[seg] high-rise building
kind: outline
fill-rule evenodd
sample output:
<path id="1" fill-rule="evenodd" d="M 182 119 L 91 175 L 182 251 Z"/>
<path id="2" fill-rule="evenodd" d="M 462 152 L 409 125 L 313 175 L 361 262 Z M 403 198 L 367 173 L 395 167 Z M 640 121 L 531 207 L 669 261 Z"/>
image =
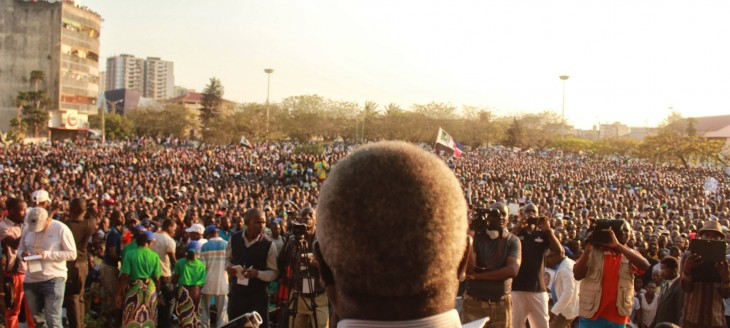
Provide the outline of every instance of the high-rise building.
<path id="1" fill-rule="evenodd" d="M 127 89 L 131 89 L 136 90 L 142 93 L 144 88 L 144 70 L 145 64 L 143 58 L 137 58 L 132 55 L 126 54 L 121 54 L 121 55 L 108 58 L 106 65 L 106 90 Z"/>
<path id="2" fill-rule="evenodd" d="M 49 127 L 53 129 L 76 130 L 88 128 L 88 115 L 95 115 L 97 111 L 97 98 L 99 90 L 99 40 L 101 19 L 100 15 L 69 0 L 0 0 L 0 63 L 0 129 L 8 130 L 10 120 L 19 113 L 14 100 L 19 93 L 32 90 L 35 86 L 30 83 L 31 71 L 41 71 L 45 79 L 39 85 L 39 89 L 46 91 L 50 101 L 48 109 L 50 113 Z"/>
<path id="3" fill-rule="evenodd" d="M 128 54 L 120 55 L 107 58 L 107 79 L 106 90 L 128 89 L 137 90 L 144 97 L 160 100 L 166 99 L 174 97 L 174 70 L 173 62 L 169 61 L 164 61 L 157 57 L 149 57 L 146 59 L 138 58 Z"/>
<path id="4" fill-rule="evenodd" d="M 174 75 L 173 62 L 169 61 L 164 61 L 157 57 L 148 57 L 145 61 L 145 66 L 144 91 L 143 95 L 145 97 L 157 100 L 162 100 L 174 97 Z"/>

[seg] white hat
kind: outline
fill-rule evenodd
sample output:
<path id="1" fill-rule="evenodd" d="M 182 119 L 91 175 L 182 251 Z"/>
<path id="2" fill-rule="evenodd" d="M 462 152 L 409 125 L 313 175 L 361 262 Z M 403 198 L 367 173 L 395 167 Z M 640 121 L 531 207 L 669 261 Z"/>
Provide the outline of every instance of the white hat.
<path id="1" fill-rule="evenodd" d="M 38 232 L 44 230 L 49 219 L 50 219 L 48 213 L 45 209 L 41 208 L 28 208 L 25 218 L 25 223 L 27 224 L 29 231 Z"/>
<path id="2" fill-rule="evenodd" d="M 40 189 L 42 190 L 37 190 L 32 193 L 31 199 L 34 204 L 37 204 L 45 202 L 50 202 L 51 200 L 49 195 L 47 191 Z"/>
<path id="3" fill-rule="evenodd" d="M 196 224 L 198 223 L 194 224 L 190 227 L 185 230 L 187 232 L 196 232 L 202 234 L 204 233 L 205 229 L 201 224 Z"/>

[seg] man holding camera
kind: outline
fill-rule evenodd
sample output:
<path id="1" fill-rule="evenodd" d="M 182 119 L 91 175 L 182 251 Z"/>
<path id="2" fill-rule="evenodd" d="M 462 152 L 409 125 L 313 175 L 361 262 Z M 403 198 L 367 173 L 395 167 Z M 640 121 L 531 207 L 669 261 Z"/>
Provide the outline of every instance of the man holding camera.
<path id="1" fill-rule="evenodd" d="M 726 327 L 726 321 L 724 316 L 723 299 L 730 297 L 730 270 L 727 260 L 716 262 L 705 261 L 700 254 L 689 251 L 683 256 L 680 267 L 682 271 L 681 282 L 681 287 L 684 292 L 683 320 L 682 327 Z M 698 239 L 702 240 L 725 241 L 725 235 L 719 222 L 715 221 L 707 221 L 698 232 Z"/>
<path id="2" fill-rule="evenodd" d="M 521 245 L 518 239 L 506 229 L 509 219 L 508 207 L 502 203 L 493 203 L 489 209 L 477 210 L 470 228 L 474 233 L 474 247 L 467 266 L 467 277 L 466 292 L 463 303 L 462 322 L 471 322 L 488 316 L 490 320 L 490 327 L 512 327 L 512 301 L 510 294 L 512 287 L 512 280 L 519 272 L 521 260 Z"/>
<path id="3" fill-rule="evenodd" d="M 531 328 L 547 328 L 549 323 L 548 302 L 549 298 L 543 277 L 544 273 L 544 257 L 548 248 L 560 257 L 564 257 L 564 249 L 554 234 L 546 217 L 539 217 L 538 207 L 534 204 L 530 203 L 520 209 L 520 220 L 512 232 L 521 241 L 521 255 L 522 261 L 519 272 L 514 280 L 511 295 L 514 303 L 519 304 L 512 312 L 512 319 L 514 327 L 525 327 L 525 322 L 529 320 Z"/>
<path id="4" fill-rule="evenodd" d="M 581 281 L 580 290 L 580 327 L 626 327 L 633 307 L 634 291 L 634 273 L 643 274 L 650 266 L 648 261 L 638 252 L 626 246 L 632 234 L 629 223 L 623 220 L 597 220 L 593 231 L 589 233 L 586 239 L 585 251 L 576 263 L 573 270 L 575 279 Z"/>
<path id="5" fill-rule="evenodd" d="M 317 241 L 316 232 L 316 220 L 314 208 L 304 207 L 299 211 L 298 222 L 290 226 L 291 234 L 280 255 L 280 266 L 285 274 L 288 270 L 291 276 L 285 279 L 294 279 L 293 284 L 295 290 L 291 292 L 289 297 L 297 297 L 296 303 L 291 302 L 292 308 L 290 313 L 294 314 L 293 328 L 302 328 L 314 326 L 320 328 L 329 326 L 329 301 L 324 288 L 320 283 L 319 274 L 319 265 L 313 257 L 313 245 Z M 302 269 L 296 271 L 297 266 Z M 297 252 L 298 245 L 299 247 L 300 252 Z M 291 321 L 288 327 L 292 327 Z M 297 278 L 296 272 L 300 273 Z"/>

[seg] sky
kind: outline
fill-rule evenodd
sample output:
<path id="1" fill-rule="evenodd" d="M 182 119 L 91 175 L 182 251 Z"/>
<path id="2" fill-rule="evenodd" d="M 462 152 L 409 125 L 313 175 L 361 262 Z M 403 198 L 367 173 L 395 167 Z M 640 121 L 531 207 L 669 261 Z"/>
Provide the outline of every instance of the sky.
<path id="1" fill-rule="evenodd" d="M 551 110 L 561 115 L 565 88 L 565 120 L 578 128 L 587 129 L 598 123 L 622 122 L 631 126 L 656 126 L 674 110 L 686 116 L 730 115 L 730 18 L 730 1 L 617 0 L 493 1 L 269 0 L 218 0 L 214 1 L 146 0 L 83 0 L 79 2 L 102 15 L 101 58 L 125 53 L 141 57 L 157 57 L 174 62 L 176 85 L 201 91 L 212 76 L 220 79 L 225 88 L 224 98 L 240 102 L 266 102 L 267 78 L 263 68 L 274 68 L 269 93 L 273 103 L 290 96 L 316 94 L 332 99 L 359 102 L 374 101 L 382 107 L 392 102 L 406 109 L 412 105 L 433 102 L 489 107 L 499 117 Z M 565 83 L 558 76 L 570 76 Z"/>

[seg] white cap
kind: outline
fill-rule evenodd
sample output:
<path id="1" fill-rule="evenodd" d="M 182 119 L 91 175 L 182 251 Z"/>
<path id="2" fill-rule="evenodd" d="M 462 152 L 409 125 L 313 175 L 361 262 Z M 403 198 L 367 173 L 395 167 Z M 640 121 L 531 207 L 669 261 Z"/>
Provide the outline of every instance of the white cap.
<path id="1" fill-rule="evenodd" d="M 27 224 L 29 231 L 38 232 L 44 230 L 49 219 L 48 213 L 45 209 L 41 208 L 28 208 L 25 218 L 25 223 Z"/>
<path id="2" fill-rule="evenodd" d="M 39 204 L 45 202 L 50 202 L 51 200 L 49 195 L 47 191 L 40 189 L 42 190 L 37 190 L 32 193 L 31 200 L 34 204 Z"/>
<path id="3" fill-rule="evenodd" d="M 205 229 L 201 224 L 196 224 L 198 223 L 194 224 L 190 227 L 185 230 L 187 232 L 196 232 L 202 234 L 204 233 Z"/>

